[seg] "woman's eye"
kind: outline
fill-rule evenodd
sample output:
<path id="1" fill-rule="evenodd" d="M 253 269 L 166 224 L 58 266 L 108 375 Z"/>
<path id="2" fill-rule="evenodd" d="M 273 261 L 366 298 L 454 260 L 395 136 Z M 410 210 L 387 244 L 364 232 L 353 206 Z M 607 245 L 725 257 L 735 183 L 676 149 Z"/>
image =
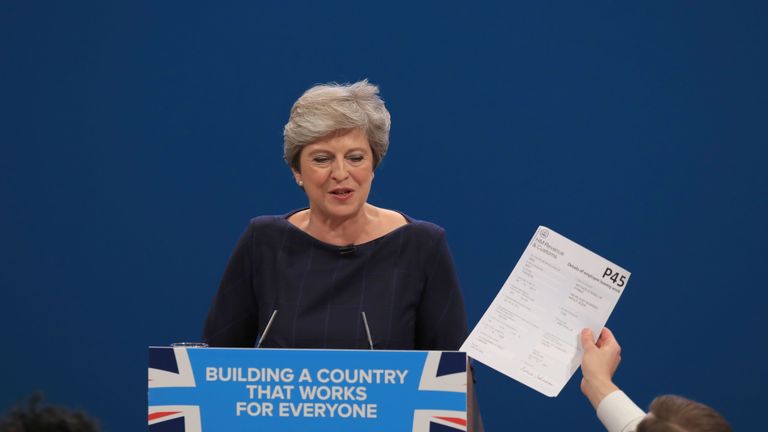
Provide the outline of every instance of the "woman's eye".
<path id="1" fill-rule="evenodd" d="M 362 155 L 351 155 L 347 158 L 351 161 L 356 163 L 361 162 L 364 160 L 364 156 Z"/>
<path id="2" fill-rule="evenodd" d="M 316 156 L 311 160 L 315 163 L 321 164 L 330 162 L 330 158 L 325 156 Z"/>

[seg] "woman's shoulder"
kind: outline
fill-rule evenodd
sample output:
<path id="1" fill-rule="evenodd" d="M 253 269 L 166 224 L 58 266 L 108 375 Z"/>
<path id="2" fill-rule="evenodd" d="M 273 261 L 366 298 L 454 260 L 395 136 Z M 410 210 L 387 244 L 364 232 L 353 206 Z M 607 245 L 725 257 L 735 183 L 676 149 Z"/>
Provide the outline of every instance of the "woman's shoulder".
<path id="1" fill-rule="evenodd" d="M 288 215 L 261 215 L 252 218 L 249 222 L 249 227 L 254 229 L 265 228 L 272 228 L 278 226 L 283 226 L 287 219 L 286 219 Z"/>
<path id="2" fill-rule="evenodd" d="M 251 218 L 246 229 L 246 234 L 257 237 L 263 238 L 265 236 L 275 235 L 284 231 L 290 229 L 290 224 L 287 220 L 287 217 L 294 212 L 281 215 L 262 215 Z"/>
<path id="3" fill-rule="evenodd" d="M 286 219 L 291 213 L 281 215 L 262 215 L 251 218 L 248 223 L 240 239 L 240 243 L 244 245 L 260 245 L 263 247 L 270 247 L 277 244 L 281 244 L 285 240 L 286 236 L 291 234 L 294 229 L 292 225 Z"/>
<path id="4" fill-rule="evenodd" d="M 405 219 L 407 223 L 404 225 L 405 231 L 413 235 L 429 238 L 439 238 L 445 236 L 445 230 L 441 226 L 429 221 L 417 219 L 410 216 L 403 212 L 397 211 L 395 212 Z"/>

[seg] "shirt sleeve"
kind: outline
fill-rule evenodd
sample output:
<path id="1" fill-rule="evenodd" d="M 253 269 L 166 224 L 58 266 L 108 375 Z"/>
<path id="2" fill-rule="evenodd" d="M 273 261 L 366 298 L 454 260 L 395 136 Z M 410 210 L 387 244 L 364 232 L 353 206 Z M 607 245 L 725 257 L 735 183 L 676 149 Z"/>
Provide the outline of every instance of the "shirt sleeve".
<path id="1" fill-rule="evenodd" d="M 645 417 L 646 413 L 641 409 L 622 391 L 616 390 L 602 399 L 598 405 L 597 410 L 597 416 L 606 428 L 608 432 L 631 432 L 635 431 L 638 424 Z"/>
<path id="2" fill-rule="evenodd" d="M 217 292 L 212 303 L 203 331 L 203 338 L 211 347 L 254 347 L 258 332 L 258 308 L 253 290 L 254 246 L 254 232 L 252 224 L 240 238 L 229 260 Z"/>
<path id="3" fill-rule="evenodd" d="M 434 254 L 427 260 L 426 278 L 425 285 L 417 311 L 416 320 L 416 350 L 458 350 L 467 335 L 467 326 L 463 300 L 451 255 L 442 228 L 434 245 Z"/>

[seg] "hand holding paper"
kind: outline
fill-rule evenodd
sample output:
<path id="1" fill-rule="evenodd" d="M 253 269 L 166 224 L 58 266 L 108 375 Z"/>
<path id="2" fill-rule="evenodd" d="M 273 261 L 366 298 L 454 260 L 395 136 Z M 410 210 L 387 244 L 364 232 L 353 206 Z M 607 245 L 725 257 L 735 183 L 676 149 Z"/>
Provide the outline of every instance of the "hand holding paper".
<path id="1" fill-rule="evenodd" d="M 589 329 L 584 329 L 581 333 L 581 346 L 584 352 L 582 364 L 582 370 L 583 376 L 580 387 L 595 409 L 603 398 L 612 392 L 619 389 L 611 380 L 621 360 L 621 349 L 613 334 L 608 328 L 604 328 L 595 344 L 594 339 L 594 333 Z"/>
<path id="2" fill-rule="evenodd" d="M 582 353 L 579 339 L 582 328 L 590 328 L 595 334 L 599 334 L 618 300 L 630 276 L 629 272 L 545 227 L 539 227 L 514 269 L 488 309 L 460 349 L 483 363 L 548 396 L 557 396 L 580 364 Z"/>

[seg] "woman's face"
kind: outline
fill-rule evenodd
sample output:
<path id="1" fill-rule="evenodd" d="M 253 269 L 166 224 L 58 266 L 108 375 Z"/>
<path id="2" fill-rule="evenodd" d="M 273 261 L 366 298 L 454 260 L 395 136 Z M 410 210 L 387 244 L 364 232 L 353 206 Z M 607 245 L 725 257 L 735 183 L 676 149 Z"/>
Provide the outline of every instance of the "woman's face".
<path id="1" fill-rule="evenodd" d="M 302 183 L 309 200 L 310 208 L 316 215 L 326 217 L 348 217 L 357 214 L 367 201 L 373 177 L 373 155 L 366 134 L 357 128 L 338 134 L 332 134 L 302 148 L 299 156 L 300 171 L 292 170 L 297 181 Z"/>

